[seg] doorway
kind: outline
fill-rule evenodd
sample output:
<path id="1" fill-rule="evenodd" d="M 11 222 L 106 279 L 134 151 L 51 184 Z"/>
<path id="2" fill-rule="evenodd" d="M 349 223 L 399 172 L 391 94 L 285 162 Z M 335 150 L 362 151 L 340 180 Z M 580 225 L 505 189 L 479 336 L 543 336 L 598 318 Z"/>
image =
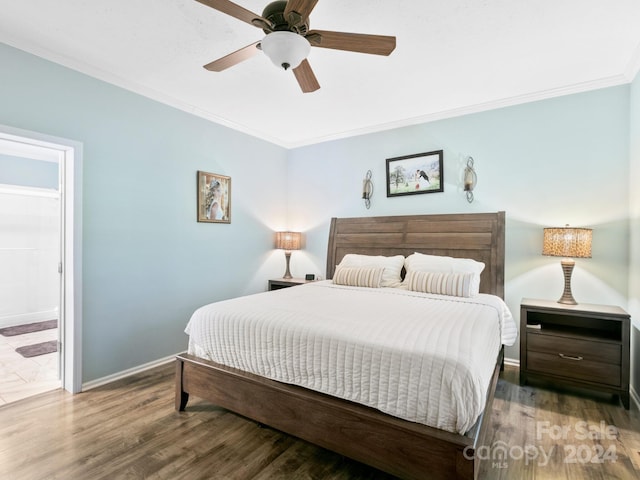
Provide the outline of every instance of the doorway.
<path id="1" fill-rule="evenodd" d="M 50 248 L 33 249 L 22 251 L 24 259 L 12 252 L 11 261 L 16 274 L 21 274 L 28 287 L 33 279 L 26 279 L 29 269 L 36 273 L 36 280 L 51 279 L 51 273 L 57 281 L 52 294 L 51 288 L 43 295 L 48 298 L 28 298 L 30 305 L 37 304 L 35 311 L 21 312 L 33 321 L 25 322 L 32 327 L 36 325 L 36 332 L 29 332 L 23 337 L 27 343 L 33 338 L 38 340 L 37 344 L 55 345 L 56 354 L 45 353 L 40 360 L 41 365 L 46 357 L 56 376 L 55 382 L 45 374 L 41 385 L 36 386 L 37 381 L 27 389 L 34 392 L 61 387 L 73 393 L 80 392 L 82 387 L 81 368 L 81 195 L 81 164 L 82 145 L 77 142 L 0 125 L 0 158 L 9 162 L 22 161 L 21 167 L 49 164 L 57 167 L 57 188 L 43 188 L 39 185 L 4 186 L 5 193 L 13 194 L 15 198 L 30 198 L 25 202 L 27 210 L 44 208 L 41 217 L 51 214 L 51 209 L 57 209 L 56 221 L 58 246 L 53 253 Z M 41 306 L 56 303 L 56 325 L 51 325 L 52 318 L 37 318 L 39 314 L 51 317 L 51 312 Z M 25 170 L 14 169 L 14 173 L 25 178 Z M 27 288 L 28 295 L 37 296 L 34 289 Z M 0 352 L 9 348 L 0 343 Z M 21 342 L 13 338 L 10 343 L 15 345 Z M 13 218 L 27 221 L 18 215 Z M 51 300 L 52 295 L 57 297 L 57 302 Z M 50 171 L 46 181 L 51 181 Z M 37 263 L 45 267 L 33 266 Z M 44 222 L 53 222 L 50 218 Z"/>
<path id="2" fill-rule="evenodd" d="M 5 155 L 0 152 L 0 372 L 0 405 L 61 387 L 59 335 L 61 331 L 60 304 L 61 278 L 58 272 L 61 233 L 60 198 L 57 162 L 44 161 Z"/>

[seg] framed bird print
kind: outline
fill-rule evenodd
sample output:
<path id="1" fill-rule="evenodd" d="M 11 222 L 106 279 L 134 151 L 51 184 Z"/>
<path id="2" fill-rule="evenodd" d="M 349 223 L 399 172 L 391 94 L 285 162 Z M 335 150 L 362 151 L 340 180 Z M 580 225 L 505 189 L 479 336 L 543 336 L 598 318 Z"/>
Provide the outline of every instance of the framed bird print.
<path id="1" fill-rule="evenodd" d="M 387 197 L 428 193 L 444 192 L 443 150 L 429 152 L 416 154 L 405 156 L 386 159 Z"/>
<path id="2" fill-rule="evenodd" d="M 230 223 L 231 203 L 231 177 L 201 171 L 197 171 L 197 218 L 198 222 L 218 223 Z"/>

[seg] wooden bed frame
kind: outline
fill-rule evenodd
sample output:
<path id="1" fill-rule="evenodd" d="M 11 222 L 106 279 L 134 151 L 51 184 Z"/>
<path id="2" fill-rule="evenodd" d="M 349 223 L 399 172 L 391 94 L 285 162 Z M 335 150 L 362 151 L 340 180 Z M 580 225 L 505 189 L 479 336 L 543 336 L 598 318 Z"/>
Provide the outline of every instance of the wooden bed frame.
<path id="1" fill-rule="evenodd" d="M 502 350 L 498 356 L 487 395 L 486 408 L 474 427 L 463 436 L 393 417 L 371 408 L 303 388 L 274 381 L 186 354 L 177 356 L 175 409 L 183 411 L 191 394 L 254 420 L 405 479 L 448 479 L 468 480 L 477 478 L 480 464 L 473 454 L 483 443 L 490 425 L 491 406 L 503 358 Z M 408 255 L 415 252 L 477 259 L 486 265 L 481 277 L 481 292 L 504 296 L 504 212 L 491 213 L 399 216 L 331 219 L 327 261 L 327 278 L 332 278 L 335 267 L 347 252 L 374 255 Z"/>

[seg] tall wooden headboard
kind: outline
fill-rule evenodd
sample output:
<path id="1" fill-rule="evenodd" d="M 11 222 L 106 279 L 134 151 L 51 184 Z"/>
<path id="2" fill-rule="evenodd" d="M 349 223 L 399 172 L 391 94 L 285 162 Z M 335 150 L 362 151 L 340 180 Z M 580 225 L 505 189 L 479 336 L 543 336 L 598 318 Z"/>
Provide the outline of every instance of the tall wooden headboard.
<path id="1" fill-rule="evenodd" d="M 407 256 L 415 252 L 437 255 L 474 259 L 485 263 L 485 268 L 481 275 L 480 291 L 504 298 L 505 211 L 493 213 L 449 214 L 373 217 L 343 218 L 332 218 L 329 237 L 327 260 L 327 279 L 332 278 L 336 266 L 346 253 L 353 253 L 372 255 L 399 255 Z"/>

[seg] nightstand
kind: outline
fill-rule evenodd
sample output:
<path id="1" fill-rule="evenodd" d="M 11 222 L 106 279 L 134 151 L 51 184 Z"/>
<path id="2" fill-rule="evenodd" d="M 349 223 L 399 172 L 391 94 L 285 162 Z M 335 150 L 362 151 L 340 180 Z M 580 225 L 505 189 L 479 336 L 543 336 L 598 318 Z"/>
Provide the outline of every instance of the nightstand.
<path id="1" fill-rule="evenodd" d="M 524 385 L 529 379 L 539 378 L 555 384 L 582 387 L 619 395 L 625 408 L 629 409 L 630 337 L 630 315 L 619 307 L 589 304 L 565 305 L 552 301 L 532 299 L 523 299 L 521 305 L 520 350 L 520 383 Z"/>
<path id="2" fill-rule="evenodd" d="M 316 280 L 306 280 L 303 278 L 296 278 L 286 279 L 282 278 L 280 279 L 273 279 L 269 280 L 268 287 L 269 292 L 270 291 L 290 287 L 304 284 L 312 282 Z"/>

